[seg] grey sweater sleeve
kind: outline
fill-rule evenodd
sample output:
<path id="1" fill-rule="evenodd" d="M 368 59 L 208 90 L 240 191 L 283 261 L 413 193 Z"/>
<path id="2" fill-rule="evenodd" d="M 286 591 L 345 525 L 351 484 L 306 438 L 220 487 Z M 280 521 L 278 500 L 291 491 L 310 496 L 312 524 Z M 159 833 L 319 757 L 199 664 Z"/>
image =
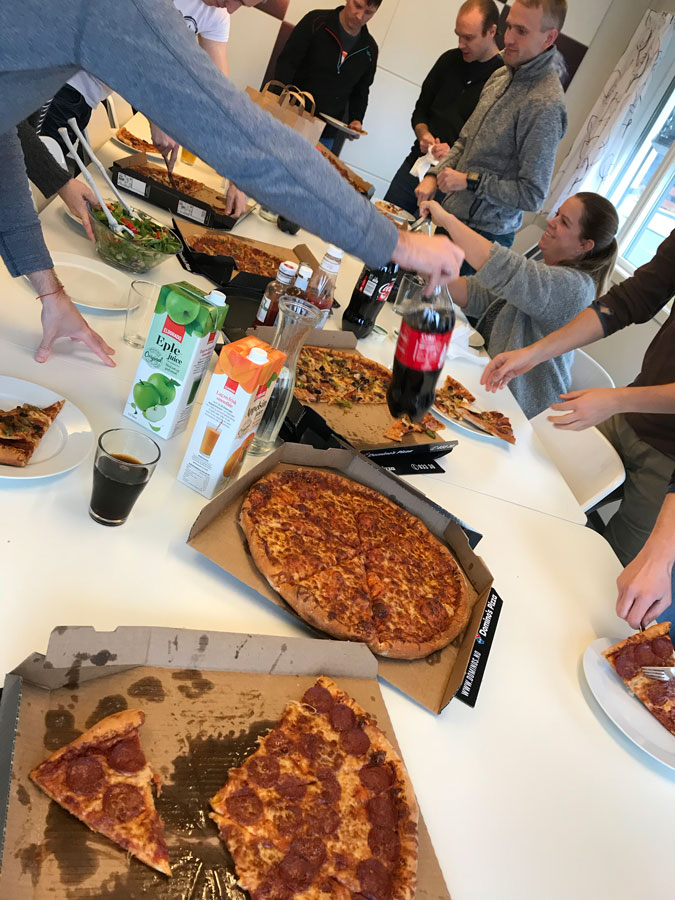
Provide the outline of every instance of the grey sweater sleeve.
<path id="1" fill-rule="evenodd" d="M 563 266 L 549 266 L 543 262 L 529 259 L 494 242 L 487 261 L 474 277 L 467 279 L 468 304 L 466 308 L 470 315 L 476 315 L 474 300 L 480 312 L 484 312 L 484 291 L 504 300 L 536 321 L 547 334 L 567 323 L 575 314 L 588 306 L 595 296 L 595 286 L 589 275 L 571 267 Z"/>
<path id="2" fill-rule="evenodd" d="M 467 303 L 464 308 L 464 312 L 477 319 L 481 317 L 492 303 L 500 297 L 483 285 L 477 275 L 473 275 L 466 277 Z"/>
<path id="3" fill-rule="evenodd" d="M 25 120 L 17 126 L 17 131 L 23 153 L 28 178 L 36 185 L 45 197 L 50 198 L 71 179 L 70 173 L 58 164 L 35 131 Z"/>
<path id="4" fill-rule="evenodd" d="M 0 253 L 11 275 L 15 277 L 33 272 L 52 268 L 53 264 L 43 238 L 41 229 L 28 184 L 21 146 L 15 128 L 0 135 L 0 159 L 2 163 L 0 170 Z"/>

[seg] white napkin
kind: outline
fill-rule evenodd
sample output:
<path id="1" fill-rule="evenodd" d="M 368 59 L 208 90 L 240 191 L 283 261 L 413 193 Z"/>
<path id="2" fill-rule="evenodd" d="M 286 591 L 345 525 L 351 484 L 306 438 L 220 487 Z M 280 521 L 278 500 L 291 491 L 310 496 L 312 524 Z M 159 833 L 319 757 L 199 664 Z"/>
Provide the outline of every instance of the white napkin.
<path id="1" fill-rule="evenodd" d="M 410 174 L 417 177 L 420 182 L 421 182 L 428 172 L 431 167 L 436 165 L 438 161 L 434 156 L 431 147 L 424 156 L 419 157 L 410 169 Z"/>

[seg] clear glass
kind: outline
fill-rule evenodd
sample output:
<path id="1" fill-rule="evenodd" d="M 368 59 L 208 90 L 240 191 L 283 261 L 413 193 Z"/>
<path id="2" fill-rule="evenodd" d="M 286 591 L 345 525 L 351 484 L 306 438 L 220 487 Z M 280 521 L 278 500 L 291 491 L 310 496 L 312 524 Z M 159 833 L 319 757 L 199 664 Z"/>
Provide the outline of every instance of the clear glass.
<path id="1" fill-rule="evenodd" d="M 123 338 L 126 343 L 135 348 L 140 348 L 144 346 L 160 290 L 160 286 L 154 283 L 135 279 L 131 284 L 128 296 L 127 307 Z"/>
<path id="2" fill-rule="evenodd" d="M 94 464 L 92 493 L 89 509 L 90 517 L 100 524 L 114 527 L 125 523 L 140 494 L 152 475 L 161 455 L 159 447 L 150 437 L 130 429 L 111 429 L 101 434 L 98 440 Z"/>
<path id="3" fill-rule="evenodd" d="M 251 455 L 260 455 L 273 449 L 280 430 L 292 401 L 295 383 L 297 358 L 306 337 L 316 325 L 321 313 L 314 305 L 303 299 L 286 296 L 279 303 L 279 314 L 273 347 L 286 353 L 286 360 L 279 374 L 249 450 Z"/>
<path id="4" fill-rule="evenodd" d="M 196 155 L 191 152 L 184 147 L 181 147 L 181 161 L 186 164 L 191 165 L 196 161 Z"/>
<path id="5" fill-rule="evenodd" d="M 427 283 L 423 277 L 415 273 L 406 273 L 401 277 L 393 308 L 394 312 L 403 315 L 407 307 L 411 304 L 415 304 L 423 301 Z"/>

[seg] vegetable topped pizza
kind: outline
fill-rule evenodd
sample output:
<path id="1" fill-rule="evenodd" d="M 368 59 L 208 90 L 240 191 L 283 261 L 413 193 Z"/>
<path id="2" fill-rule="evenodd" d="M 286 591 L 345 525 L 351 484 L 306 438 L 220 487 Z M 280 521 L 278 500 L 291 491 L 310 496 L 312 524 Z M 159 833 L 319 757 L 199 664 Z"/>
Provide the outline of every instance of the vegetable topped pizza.
<path id="1" fill-rule="evenodd" d="M 435 393 L 435 405 L 438 410 L 449 418 L 459 421 L 467 421 L 482 430 L 512 444 L 516 441 L 510 421 L 506 416 L 497 411 L 484 411 L 473 408 L 476 399 L 467 388 L 451 376 L 447 376 L 443 387 Z"/>
<path id="2" fill-rule="evenodd" d="M 22 467 L 26 466 L 49 428 L 60 412 L 65 402 L 60 400 L 45 408 L 24 404 L 5 411 L 0 410 L 0 464 Z"/>

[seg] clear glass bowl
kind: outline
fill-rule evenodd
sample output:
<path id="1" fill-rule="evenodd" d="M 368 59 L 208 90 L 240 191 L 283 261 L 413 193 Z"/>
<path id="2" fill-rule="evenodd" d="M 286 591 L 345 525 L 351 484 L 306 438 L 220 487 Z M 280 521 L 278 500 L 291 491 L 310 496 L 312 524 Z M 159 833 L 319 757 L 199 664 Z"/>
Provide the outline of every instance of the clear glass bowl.
<path id="1" fill-rule="evenodd" d="M 167 252 L 149 247 L 145 247 L 131 240 L 130 236 L 125 233 L 116 234 L 109 228 L 108 224 L 100 221 L 93 215 L 92 210 L 88 206 L 88 211 L 95 237 L 95 247 L 98 254 L 106 263 L 118 268 L 136 273 L 145 273 L 162 262 L 176 255 L 181 246 L 181 241 L 173 231 L 170 231 L 179 246 L 175 251 Z M 134 216 L 140 216 L 140 211 L 131 207 Z M 158 228 L 163 228 L 162 224 L 156 223 Z"/>

